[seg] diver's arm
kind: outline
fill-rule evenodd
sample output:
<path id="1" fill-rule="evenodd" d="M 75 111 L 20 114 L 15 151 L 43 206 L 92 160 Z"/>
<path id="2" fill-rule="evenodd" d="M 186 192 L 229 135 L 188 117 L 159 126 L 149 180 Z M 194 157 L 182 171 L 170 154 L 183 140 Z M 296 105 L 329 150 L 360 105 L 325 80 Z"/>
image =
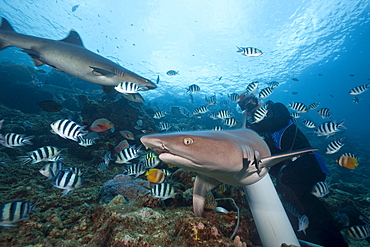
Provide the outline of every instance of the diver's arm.
<path id="1" fill-rule="evenodd" d="M 274 132 L 279 130 L 287 126 L 291 118 L 288 109 L 281 103 L 274 103 L 268 107 L 268 111 L 267 117 L 258 123 L 249 125 L 251 126 L 248 127 L 259 133 L 268 132 Z"/>

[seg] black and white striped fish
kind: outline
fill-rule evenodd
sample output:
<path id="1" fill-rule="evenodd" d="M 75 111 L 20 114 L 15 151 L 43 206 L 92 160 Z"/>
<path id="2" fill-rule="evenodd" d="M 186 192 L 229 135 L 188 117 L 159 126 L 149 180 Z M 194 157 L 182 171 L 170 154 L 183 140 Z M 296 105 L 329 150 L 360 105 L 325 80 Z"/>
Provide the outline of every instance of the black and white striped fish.
<path id="1" fill-rule="evenodd" d="M 363 85 L 362 85 L 352 88 L 349 92 L 350 95 L 357 95 L 361 94 L 370 88 L 370 83 L 367 84 Z"/>
<path id="2" fill-rule="evenodd" d="M 174 186 L 166 182 L 162 182 L 164 183 L 159 183 L 155 184 L 153 188 L 151 188 L 150 192 L 153 198 L 159 198 L 162 200 L 164 200 L 175 197 L 176 194 Z"/>
<path id="3" fill-rule="evenodd" d="M 328 182 L 326 181 L 320 181 L 316 183 L 311 190 L 311 194 L 312 194 L 317 197 L 323 197 L 330 193 L 330 187 Z"/>
<path id="4" fill-rule="evenodd" d="M 84 128 L 73 121 L 69 119 L 61 119 L 56 121 L 51 124 L 52 132 L 56 134 L 65 139 L 69 139 L 78 142 L 80 137 L 85 135 L 89 132 L 84 130 Z"/>
<path id="5" fill-rule="evenodd" d="M 224 129 L 220 126 L 216 126 L 212 128 L 212 130 L 217 131 L 221 131 Z"/>
<path id="6" fill-rule="evenodd" d="M 343 137 L 338 140 L 334 140 L 328 144 L 330 145 L 327 146 L 326 153 L 327 154 L 333 154 L 337 152 L 344 146 L 343 142 L 345 138 Z"/>
<path id="7" fill-rule="evenodd" d="M 159 125 L 159 129 L 162 131 L 168 131 L 172 126 L 167 122 L 160 122 Z"/>
<path id="8" fill-rule="evenodd" d="M 315 103 L 311 103 L 308 108 L 309 110 L 313 110 L 317 108 L 318 108 L 318 107 L 320 104 L 320 102 L 313 102 Z"/>
<path id="9" fill-rule="evenodd" d="M 80 146 L 87 147 L 95 144 L 95 139 L 85 138 L 81 136 L 80 138 L 79 136 L 79 141 L 78 143 Z"/>
<path id="10" fill-rule="evenodd" d="M 160 161 L 160 160 L 157 156 L 153 156 L 153 157 L 146 158 L 144 162 L 144 166 L 146 170 L 147 169 L 153 168 L 159 165 Z"/>
<path id="11" fill-rule="evenodd" d="M 147 159 L 153 157 L 157 157 L 156 153 L 149 151 L 151 152 L 146 153 L 145 155 L 145 159 Z"/>
<path id="12" fill-rule="evenodd" d="M 193 110 L 192 115 L 196 115 L 203 114 L 209 111 L 209 107 L 208 105 L 206 106 L 201 106 Z"/>
<path id="13" fill-rule="evenodd" d="M 263 54 L 261 50 L 257 48 L 251 47 L 238 47 L 237 45 L 238 50 L 236 51 L 239 52 L 246 56 L 255 57 L 259 56 Z"/>
<path id="14" fill-rule="evenodd" d="M 352 226 L 348 228 L 346 233 L 348 237 L 349 237 L 356 240 L 362 240 L 367 238 L 370 237 L 370 225 L 368 224 L 364 225 L 358 225 Z"/>
<path id="15" fill-rule="evenodd" d="M 82 175 L 82 170 L 80 168 L 76 167 L 68 167 L 62 170 L 65 171 L 70 171 L 80 176 Z"/>
<path id="16" fill-rule="evenodd" d="M 259 82 L 257 81 L 253 82 L 252 82 L 249 84 L 248 85 L 246 89 L 247 94 L 251 94 L 252 93 L 258 88 Z"/>
<path id="17" fill-rule="evenodd" d="M 290 114 L 291 117 L 295 119 L 300 118 L 301 117 L 301 113 L 297 112 L 294 112 Z"/>
<path id="18" fill-rule="evenodd" d="M 64 162 L 60 161 L 62 160 L 59 160 L 55 161 L 49 162 L 42 167 L 39 171 L 40 173 L 48 178 L 47 181 L 52 180 L 60 171 L 64 169 Z"/>
<path id="19" fill-rule="evenodd" d="M 303 119 L 303 124 L 308 128 L 316 128 L 316 125 L 313 121 L 305 119 L 304 121 Z"/>
<path id="20" fill-rule="evenodd" d="M 24 144 L 33 145 L 33 144 L 30 140 L 34 138 L 34 136 L 25 136 L 24 134 L 8 133 L 3 136 L 4 135 L 0 134 L 0 144 L 4 145 L 3 146 L 11 148 L 26 145 Z"/>
<path id="21" fill-rule="evenodd" d="M 124 173 L 127 175 L 132 176 L 133 176 L 137 177 L 145 173 L 146 171 L 145 167 L 141 164 L 134 164 L 126 166 Z"/>
<path id="22" fill-rule="evenodd" d="M 355 154 L 346 152 L 347 153 L 344 153 L 340 156 L 345 156 L 355 158 L 357 160 L 359 160 L 359 157 L 356 155 Z"/>
<path id="23" fill-rule="evenodd" d="M 257 109 L 254 113 L 252 118 L 253 122 L 251 123 L 259 123 L 261 121 L 267 116 L 268 110 L 266 107 L 261 107 Z"/>
<path id="24" fill-rule="evenodd" d="M 336 121 L 329 121 L 325 122 L 320 125 L 319 126 L 315 132 L 318 136 L 331 136 L 340 131 L 340 128 L 346 128 L 343 126 L 344 120 L 340 121 L 341 122 L 336 123 Z"/>
<path id="25" fill-rule="evenodd" d="M 236 119 L 232 118 L 226 118 L 223 120 L 223 124 L 224 124 L 230 127 L 234 127 L 237 123 Z"/>
<path id="26" fill-rule="evenodd" d="M 16 226 L 12 224 L 20 221 L 27 220 L 29 217 L 29 213 L 34 212 L 35 212 L 34 208 L 36 203 L 33 203 L 29 201 L 17 200 L 0 205 L 0 226 L 7 228 L 7 227 L 11 227 Z"/>
<path id="27" fill-rule="evenodd" d="M 216 99 L 216 95 L 211 96 L 210 98 L 207 98 L 205 95 L 205 100 L 207 105 L 215 105 L 217 103 Z"/>
<path id="28" fill-rule="evenodd" d="M 279 86 L 279 82 L 275 81 L 274 81 L 267 83 L 268 86 L 273 89 L 277 88 Z"/>
<path id="29" fill-rule="evenodd" d="M 233 94 L 228 95 L 229 99 L 233 102 L 238 102 L 240 98 L 240 95 L 236 93 L 231 93 Z"/>
<path id="30" fill-rule="evenodd" d="M 156 111 L 153 116 L 154 119 L 160 119 L 164 117 L 165 117 L 166 113 L 163 111 Z"/>
<path id="31" fill-rule="evenodd" d="M 271 87 L 265 87 L 267 88 L 263 88 L 259 93 L 259 98 L 264 99 L 262 98 L 266 98 L 271 95 L 273 91 Z"/>
<path id="32" fill-rule="evenodd" d="M 299 217 L 298 222 L 298 230 L 296 231 L 303 231 L 304 234 L 306 234 L 305 230 L 308 228 L 309 224 L 309 220 L 307 216 L 308 215 L 303 214 L 303 215 Z"/>
<path id="33" fill-rule="evenodd" d="M 59 159 L 59 155 L 61 150 L 53 146 L 45 146 L 28 153 L 30 155 L 26 156 L 19 156 L 18 158 L 22 160 L 23 160 L 23 165 L 29 163 L 30 161 L 32 165 L 33 164 L 44 161 L 54 161 Z"/>
<path id="34" fill-rule="evenodd" d="M 332 113 L 330 110 L 331 109 L 326 108 L 322 108 L 317 111 L 317 112 L 323 119 L 328 118 L 330 118 Z"/>
<path id="35" fill-rule="evenodd" d="M 217 117 L 220 119 L 230 118 L 231 116 L 231 112 L 228 110 L 221 110 L 217 112 Z"/>
<path id="36" fill-rule="evenodd" d="M 187 93 L 191 93 L 189 94 L 195 93 L 200 91 L 200 87 L 198 85 L 194 84 L 192 84 L 192 86 L 191 84 L 187 90 Z"/>
<path id="37" fill-rule="evenodd" d="M 72 171 L 68 170 L 63 170 L 61 171 L 60 171 L 56 177 L 55 177 L 53 186 L 57 188 L 65 190 L 62 195 L 61 197 L 63 197 L 69 193 L 71 191 L 77 189 L 81 187 L 85 184 L 84 179 L 80 176 Z"/>
<path id="38" fill-rule="evenodd" d="M 138 157 L 139 156 L 139 152 L 141 148 L 141 146 L 140 146 L 137 148 L 134 146 L 130 147 L 125 148 L 118 153 L 116 159 L 115 163 L 120 164 L 130 163 L 128 162 Z"/>
<path id="39" fill-rule="evenodd" d="M 304 113 L 308 112 L 308 109 L 306 105 L 300 102 L 288 102 L 288 106 L 293 110 L 299 113 Z"/>
<path id="40" fill-rule="evenodd" d="M 127 94 L 132 94 L 137 93 L 140 89 L 140 88 L 139 84 L 131 82 L 121 82 L 115 86 L 114 89 L 120 93 Z"/>

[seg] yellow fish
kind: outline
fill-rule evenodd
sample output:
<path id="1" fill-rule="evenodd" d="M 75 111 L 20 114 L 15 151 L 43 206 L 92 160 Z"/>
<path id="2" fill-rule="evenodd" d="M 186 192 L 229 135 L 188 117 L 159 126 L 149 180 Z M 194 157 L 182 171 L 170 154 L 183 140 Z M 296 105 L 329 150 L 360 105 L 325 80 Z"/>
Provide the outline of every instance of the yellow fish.
<path id="1" fill-rule="evenodd" d="M 162 170 L 153 168 L 155 169 L 151 169 L 149 170 L 144 174 L 147 176 L 147 180 L 153 183 L 159 183 L 163 182 L 165 178 L 165 174 Z"/>
<path id="2" fill-rule="evenodd" d="M 359 163 L 358 163 L 357 159 L 349 156 L 344 156 L 342 155 L 337 161 L 338 164 L 343 167 L 350 169 L 356 169 L 354 168 L 358 167 Z"/>

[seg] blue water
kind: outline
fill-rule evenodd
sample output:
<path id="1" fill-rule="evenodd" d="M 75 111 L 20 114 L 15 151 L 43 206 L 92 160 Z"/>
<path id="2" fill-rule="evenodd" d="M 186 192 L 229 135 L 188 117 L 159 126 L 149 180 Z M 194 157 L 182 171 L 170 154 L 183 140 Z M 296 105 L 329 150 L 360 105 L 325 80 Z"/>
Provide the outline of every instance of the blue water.
<path id="1" fill-rule="evenodd" d="M 251 81 L 259 81 L 261 89 L 271 80 L 279 81 L 280 85 L 268 99 L 287 103 L 291 101 L 298 101 L 307 104 L 317 101 L 321 101 L 321 107 L 329 107 L 333 113 L 332 119 L 339 121 L 345 118 L 346 134 L 348 140 L 366 146 L 370 135 L 369 127 L 370 91 L 360 95 L 360 104 L 353 104 L 348 91 L 353 87 L 369 83 L 370 77 L 368 68 L 370 56 L 369 2 L 365 0 L 351 1 L 292 1 L 284 3 L 273 1 L 193 1 L 180 2 L 174 1 L 57 1 L 1 1 L 2 16 L 8 20 L 17 32 L 52 39 L 63 39 L 72 27 L 81 35 L 85 47 L 106 57 L 139 74 L 154 81 L 159 74 L 161 79 L 157 89 L 142 93 L 147 101 L 156 102 L 158 108 L 168 108 L 169 105 L 181 102 L 193 109 L 203 103 L 203 97 L 216 94 L 221 98 L 232 92 L 241 93 Z M 15 48 L 8 48 L 1 51 L 1 60 L 32 66 L 32 62 L 29 57 Z M 259 57 L 248 57 L 236 52 L 236 46 L 248 46 L 257 47 L 263 51 L 263 55 Z M 195 102 L 192 106 L 184 90 L 193 82 L 201 87 L 201 91 L 195 97 Z M 315 113 L 310 113 L 304 117 L 322 121 Z M 165 73 L 171 69 L 179 71 L 179 75 L 169 76 Z M 42 69 L 50 72 L 50 67 L 43 65 Z M 291 81 L 292 77 L 299 78 L 299 82 Z"/>

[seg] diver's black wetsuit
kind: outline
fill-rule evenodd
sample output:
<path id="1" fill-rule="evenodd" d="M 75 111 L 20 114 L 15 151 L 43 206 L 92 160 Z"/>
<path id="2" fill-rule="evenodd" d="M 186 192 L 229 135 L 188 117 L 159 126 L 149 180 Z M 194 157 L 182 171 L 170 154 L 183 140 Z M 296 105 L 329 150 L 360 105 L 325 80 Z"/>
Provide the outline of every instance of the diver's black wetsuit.
<path id="1" fill-rule="evenodd" d="M 292 225 L 296 232 L 299 239 L 329 247 L 343 247 L 348 245 L 344 240 L 330 213 L 319 199 L 310 193 L 316 182 L 325 180 L 326 175 L 322 170 L 315 154 L 313 152 L 299 156 L 295 161 L 290 160 L 279 163 L 270 169 L 270 174 L 277 178 L 277 189 L 282 197 L 282 201 L 290 203 L 302 214 L 307 215 L 309 222 L 309 226 L 306 230 L 306 235 L 302 232 L 297 232 L 298 228 L 298 218 L 289 214 Z M 255 124 L 247 126 L 265 137 L 265 140 L 273 154 L 306 148 L 311 148 L 310 144 L 305 136 L 292 121 L 288 110 L 282 103 L 268 103 L 268 114 L 263 120 Z"/>

